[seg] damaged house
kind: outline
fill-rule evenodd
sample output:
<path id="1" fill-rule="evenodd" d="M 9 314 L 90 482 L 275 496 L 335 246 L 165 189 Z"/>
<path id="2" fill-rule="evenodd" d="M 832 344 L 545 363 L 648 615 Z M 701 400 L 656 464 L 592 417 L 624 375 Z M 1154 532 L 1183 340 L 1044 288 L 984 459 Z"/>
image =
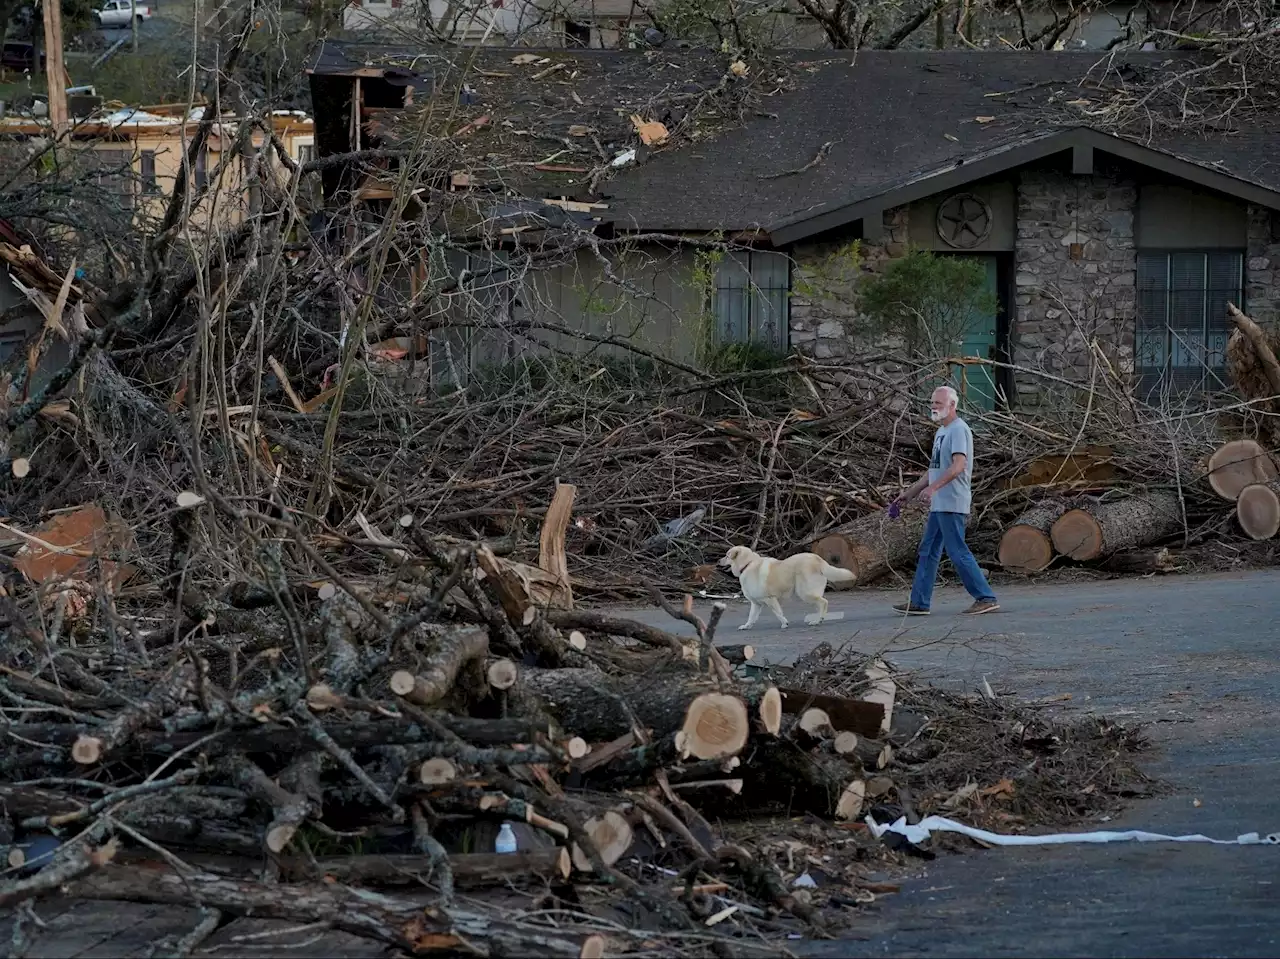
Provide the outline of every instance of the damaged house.
<path id="1" fill-rule="evenodd" d="M 1152 120 L 1141 137 L 1116 119 L 1161 77 L 1196 64 L 1187 54 L 1133 53 L 1120 62 L 1072 52 L 860 52 L 855 60 L 821 51 L 791 52 L 750 64 L 695 51 L 465 51 L 411 51 L 326 43 L 310 65 L 319 157 L 380 145 L 407 144 L 428 123 L 447 165 L 416 185 L 453 195 L 492 236 L 489 253 L 450 251 L 444 261 L 456 276 L 490 277 L 485 334 L 457 340 L 448 349 L 451 368 L 509 360 L 521 350 L 549 347 L 608 351 L 619 336 L 678 361 L 699 362 L 714 346 L 740 342 L 837 361 L 870 350 L 857 290 L 860 279 L 913 249 L 972 260 L 984 275 L 991 307 L 972 317 L 948 354 L 995 362 L 963 365 L 967 403 L 1029 406 L 1041 401 L 1044 378 L 1085 382 L 1100 356 L 1146 397 L 1225 388 L 1226 303 L 1236 303 L 1266 323 L 1280 318 L 1277 272 L 1280 247 L 1280 132 L 1274 119 L 1255 117 L 1238 132 L 1192 130 Z M 383 173 L 343 164 L 325 171 L 324 190 L 330 207 L 386 202 L 397 175 L 393 161 Z M 545 250 L 548 236 L 587 236 L 551 268 L 512 274 L 510 251 Z M 402 265 L 420 281 L 439 267 L 425 254 Z M 710 238 L 733 243 L 730 253 L 709 251 Z M 557 332 L 567 328 L 587 333 L 585 341 Z"/>

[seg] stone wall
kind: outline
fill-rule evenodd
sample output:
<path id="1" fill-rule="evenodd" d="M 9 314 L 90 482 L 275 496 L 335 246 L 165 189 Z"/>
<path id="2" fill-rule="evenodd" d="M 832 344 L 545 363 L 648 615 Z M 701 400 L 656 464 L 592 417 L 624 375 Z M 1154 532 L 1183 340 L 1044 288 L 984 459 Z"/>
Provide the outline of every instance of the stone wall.
<path id="1" fill-rule="evenodd" d="M 1058 387 L 1053 379 L 1087 383 L 1093 360 L 1089 344 L 1096 339 L 1119 375 L 1133 374 L 1137 306 L 1135 219 L 1138 191 L 1133 179 L 1102 169 L 1089 177 L 1042 169 L 1026 169 L 1018 173 L 1014 308 L 1009 345 L 1014 366 L 1050 375 L 1015 372 L 1016 404 L 1027 407 L 1045 403 Z M 881 353 L 894 344 L 874 339 L 859 318 L 854 290 L 861 276 L 879 271 L 889 259 L 906 251 L 909 237 L 908 209 L 902 206 L 884 213 L 884 241 L 862 243 L 857 258 L 849 254 L 850 240 L 799 244 L 793 251 L 790 345 L 820 359 L 849 360 L 870 352 Z M 1247 309 L 1260 322 L 1280 328 L 1280 216 L 1259 207 L 1250 207 L 1245 277 Z"/>
<path id="2" fill-rule="evenodd" d="M 1092 357 L 1089 342 L 1095 338 L 1107 351 L 1118 372 L 1128 375 L 1133 371 L 1136 304 L 1136 253 L 1133 227 L 1138 192 L 1133 181 L 1103 173 L 1086 176 L 1030 169 L 1021 172 L 1018 190 L 1015 283 L 1015 317 L 1009 341 L 1014 365 L 1074 381 L 1088 381 Z M 1033 405 L 1045 398 L 1045 380 L 1028 373 L 1014 372 L 1018 405 Z"/>
<path id="3" fill-rule="evenodd" d="M 1252 205 L 1249 210 L 1248 233 L 1248 245 L 1245 274 L 1247 310 L 1257 322 L 1280 328 L 1280 230 L 1280 214 Z"/>
<path id="4" fill-rule="evenodd" d="M 878 272 L 888 260 L 905 252 L 908 244 L 908 223 L 906 206 L 886 211 L 883 216 L 884 242 L 861 241 L 856 258 L 851 252 L 853 241 L 843 239 L 800 244 L 793 250 L 792 291 L 790 309 L 790 345 L 820 359 L 848 359 L 877 346 L 867 335 L 859 319 L 855 290 L 859 278 L 868 273 Z"/>
<path id="5" fill-rule="evenodd" d="M 1084 177 L 1044 170 L 1027 170 L 1019 173 L 1015 251 L 1015 301 L 1010 343 L 1013 364 L 1067 380 L 1087 382 L 1090 374 L 1090 340 L 1095 338 L 1105 347 L 1116 370 L 1127 375 L 1133 370 L 1136 261 L 1134 227 L 1137 192 L 1134 182 L 1104 173 Z M 859 321 L 854 289 L 860 276 L 879 271 L 890 258 L 906 251 L 909 236 L 908 209 L 904 206 L 884 212 L 884 241 L 862 244 L 858 260 L 840 254 L 848 245 L 839 241 L 799 244 L 794 253 L 790 331 L 791 345 L 820 359 L 848 359 L 869 351 L 881 351 L 892 345 L 871 339 Z M 1026 406 L 1045 401 L 1047 379 L 1024 373 L 1015 375 L 1016 404 Z M 1280 255 L 1270 260 L 1280 268 Z"/>

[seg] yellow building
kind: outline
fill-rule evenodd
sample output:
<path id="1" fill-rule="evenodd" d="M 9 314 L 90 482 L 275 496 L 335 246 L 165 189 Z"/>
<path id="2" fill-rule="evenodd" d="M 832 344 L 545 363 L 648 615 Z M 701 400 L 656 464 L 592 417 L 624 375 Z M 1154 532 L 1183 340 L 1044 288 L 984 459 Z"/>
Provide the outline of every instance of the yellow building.
<path id="1" fill-rule="evenodd" d="M 101 182 L 112 187 L 124 206 L 136 210 L 140 218 L 162 215 L 188 146 L 203 116 L 203 106 L 190 110 L 184 105 L 121 109 L 106 115 L 73 122 L 71 141 L 79 159 L 101 170 Z M 203 226 L 212 221 L 231 226 L 241 221 L 249 206 L 242 162 L 223 163 L 224 155 L 233 147 L 238 134 L 239 122 L 229 116 L 214 125 L 205 148 L 196 159 L 192 174 L 197 187 L 209 186 L 208 194 L 193 214 L 192 223 Z M 271 116 L 272 131 L 292 160 L 304 163 L 314 158 L 314 120 L 299 111 L 278 111 Z M 50 136 L 50 124 L 47 118 L 11 118 L 0 120 L 0 138 L 29 139 Z M 288 176 L 270 149 L 265 151 L 269 168 L 278 179 Z M 261 129 L 254 129 L 253 142 L 260 149 L 267 144 Z"/>

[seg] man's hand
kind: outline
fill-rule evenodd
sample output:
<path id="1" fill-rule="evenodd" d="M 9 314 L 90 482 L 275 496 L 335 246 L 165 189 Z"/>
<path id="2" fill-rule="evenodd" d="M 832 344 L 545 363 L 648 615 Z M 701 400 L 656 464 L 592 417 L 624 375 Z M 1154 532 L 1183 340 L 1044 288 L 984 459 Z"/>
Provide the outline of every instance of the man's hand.
<path id="1" fill-rule="evenodd" d="M 931 502 L 932 492 L 927 486 L 920 492 L 918 497 L 920 502 L 927 505 Z"/>

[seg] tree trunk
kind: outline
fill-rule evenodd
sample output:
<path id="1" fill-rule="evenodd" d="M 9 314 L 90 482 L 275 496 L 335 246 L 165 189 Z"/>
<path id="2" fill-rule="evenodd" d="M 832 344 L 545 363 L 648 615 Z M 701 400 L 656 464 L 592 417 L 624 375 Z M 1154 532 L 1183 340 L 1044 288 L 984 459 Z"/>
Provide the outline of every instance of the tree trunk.
<path id="1" fill-rule="evenodd" d="M 1208 481 L 1213 491 L 1228 502 L 1236 502 L 1241 492 L 1246 486 L 1273 481 L 1280 475 L 1274 460 L 1255 440 L 1242 439 L 1228 442 L 1219 447 L 1209 458 L 1207 463 Z"/>
<path id="2" fill-rule="evenodd" d="M 853 571 L 857 577 L 853 584 L 829 584 L 827 589 L 839 589 L 851 585 L 864 585 L 894 570 L 910 576 L 928 515 L 928 509 L 912 506 L 904 510 L 897 520 L 890 519 L 886 510 L 879 510 L 831 532 L 808 547 L 830 564 Z"/>
<path id="3" fill-rule="evenodd" d="M 1096 560 L 1117 551 L 1151 544 L 1177 531 L 1184 524 L 1177 494 L 1159 491 L 1123 499 L 1107 501 L 1068 511 L 1052 525 L 1051 534 L 1054 548 L 1075 561 Z"/>
<path id="4" fill-rule="evenodd" d="M 734 754 L 741 749 L 750 733 L 750 708 L 756 711 L 768 688 L 762 684 L 751 684 L 745 697 L 720 693 L 718 685 L 708 678 L 689 672 L 666 672 L 647 677 L 614 678 L 593 671 L 567 668 L 552 670 L 527 669 L 523 685 L 568 732 L 591 741 L 610 741 L 626 734 L 637 724 L 652 731 L 659 740 L 679 731 L 685 734 L 679 751 L 705 759 Z"/>
<path id="5" fill-rule="evenodd" d="M 1035 505 L 1026 511 L 1004 532 L 999 545 L 998 558 L 1003 568 L 1026 572 L 1039 572 L 1047 568 L 1055 555 L 1050 533 L 1052 526 L 1068 509 L 1067 503 L 1059 500 L 1051 500 Z"/>
<path id="6" fill-rule="evenodd" d="M 1270 539 L 1280 530 L 1280 480 L 1273 480 L 1267 483 L 1258 483 L 1247 486 L 1240 492 L 1236 505 L 1237 520 L 1244 531 L 1251 539 L 1260 541 Z"/>

